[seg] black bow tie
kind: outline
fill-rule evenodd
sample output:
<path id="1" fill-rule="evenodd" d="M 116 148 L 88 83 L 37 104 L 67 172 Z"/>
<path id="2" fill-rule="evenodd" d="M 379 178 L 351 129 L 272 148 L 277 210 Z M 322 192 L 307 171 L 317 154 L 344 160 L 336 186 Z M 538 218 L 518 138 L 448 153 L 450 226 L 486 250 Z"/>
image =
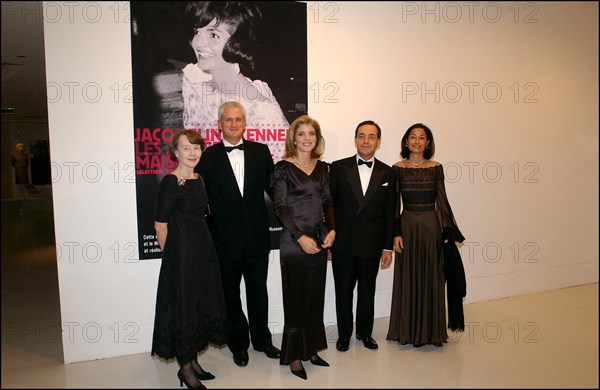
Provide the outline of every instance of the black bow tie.
<path id="1" fill-rule="evenodd" d="M 359 159 L 358 162 L 358 166 L 363 165 L 363 164 L 367 165 L 368 168 L 371 168 L 373 163 L 373 161 L 368 161 L 368 162 L 361 159 Z"/>
<path id="2" fill-rule="evenodd" d="M 243 152 L 244 146 L 243 148 L 243 143 L 240 144 L 236 146 L 226 146 L 225 149 L 227 152 L 228 153 L 235 149 L 242 150 Z"/>

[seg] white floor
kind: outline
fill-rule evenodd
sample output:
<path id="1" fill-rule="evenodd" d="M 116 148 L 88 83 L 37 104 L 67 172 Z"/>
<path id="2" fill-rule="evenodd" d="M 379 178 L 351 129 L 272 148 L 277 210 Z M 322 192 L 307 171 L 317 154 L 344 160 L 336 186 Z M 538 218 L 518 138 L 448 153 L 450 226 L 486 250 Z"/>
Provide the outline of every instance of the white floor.
<path id="1" fill-rule="evenodd" d="M 317 367 L 305 362 L 308 381 L 293 376 L 287 368 L 251 349 L 249 366 L 241 368 L 234 364 L 228 349 L 209 348 L 199 359 L 204 368 L 216 375 L 216 380 L 203 382 L 209 388 L 514 388 L 599 388 L 598 355 L 598 284 L 586 285 L 491 301 L 465 305 L 466 329 L 464 333 L 450 333 L 451 341 L 441 348 L 426 346 L 418 349 L 385 341 L 389 318 L 377 318 L 373 335 L 380 345 L 378 350 L 369 350 L 356 340 L 352 340 L 349 352 L 340 353 L 335 348 L 337 333 L 334 328 L 328 329 L 330 347 L 320 354 L 332 367 Z M 2 388 L 178 388 L 177 363 L 167 363 L 152 357 L 148 353 L 65 365 L 62 361 L 62 343 L 54 328 L 41 324 L 59 323 L 55 263 L 47 261 L 47 241 L 53 237 L 53 231 L 43 231 L 41 222 L 15 229 L 17 216 L 30 212 L 42 220 L 47 217 L 37 207 L 3 203 L 2 232 Z M 6 243 L 22 242 L 23 230 L 39 249 L 7 248 Z M 281 335 L 274 335 L 274 345 L 280 345 Z"/>

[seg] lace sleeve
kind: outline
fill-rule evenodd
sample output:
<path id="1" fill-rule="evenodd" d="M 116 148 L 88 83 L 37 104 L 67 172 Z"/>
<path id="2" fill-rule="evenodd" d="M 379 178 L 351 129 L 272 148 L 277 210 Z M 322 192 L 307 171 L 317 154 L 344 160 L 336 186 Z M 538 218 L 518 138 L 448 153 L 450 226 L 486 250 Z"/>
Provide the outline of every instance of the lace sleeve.
<path id="1" fill-rule="evenodd" d="M 465 238 L 460 231 L 453 215 L 448 199 L 445 188 L 443 168 L 441 164 L 440 164 L 435 167 L 435 176 L 437 192 L 436 207 L 442 226 L 443 232 L 443 236 L 451 241 L 459 242 L 463 242 Z"/>
<path id="2" fill-rule="evenodd" d="M 248 101 L 246 105 L 247 110 L 248 124 L 251 126 L 255 126 L 262 123 L 266 123 L 276 127 L 287 128 L 289 124 L 276 98 L 267 83 L 260 80 L 250 81 L 253 85 L 263 97 L 263 99 L 255 99 L 252 101 Z"/>
<path id="3" fill-rule="evenodd" d="M 394 223 L 393 232 L 394 237 L 398 236 L 402 236 L 401 218 L 402 204 L 402 196 L 400 184 L 401 182 L 399 175 L 400 175 L 400 170 L 398 166 L 394 164 L 393 168 L 395 177 L 396 178 L 395 183 L 396 202 L 394 216 Z"/>
<path id="4" fill-rule="evenodd" d="M 183 125 L 185 129 L 197 129 L 216 126 L 218 105 L 221 103 L 220 94 L 214 91 L 214 87 L 211 83 L 212 79 L 210 75 L 200 70 L 196 64 L 188 64 L 183 70 L 181 91 L 183 103 Z"/>
<path id="5" fill-rule="evenodd" d="M 190 81 L 184 73 L 182 84 L 183 111 L 183 123 L 184 129 L 190 129 L 195 127 L 192 122 L 192 118 L 191 109 L 192 106 L 191 101 L 191 97 L 194 91 Z"/>
<path id="6" fill-rule="evenodd" d="M 394 229 L 394 217 L 397 200 L 396 195 L 397 188 L 395 172 L 393 169 L 389 169 L 386 173 L 386 177 L 389 183 L 388 191 L 386 195 L 384 208 L 385 212 L 384 219 L 384 230 L 385 234 L 384 249 L 393 249 Z"/>

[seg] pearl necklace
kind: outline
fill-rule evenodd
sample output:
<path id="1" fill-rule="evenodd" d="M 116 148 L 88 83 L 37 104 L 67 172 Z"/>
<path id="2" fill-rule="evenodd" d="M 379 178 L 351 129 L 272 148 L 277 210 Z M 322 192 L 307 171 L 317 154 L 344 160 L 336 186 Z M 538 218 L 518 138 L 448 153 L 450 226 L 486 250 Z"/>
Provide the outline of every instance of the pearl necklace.
<path id="1" fill-rule="evenodd" d="M 310 169 L 316 162 L 311 158 L 309 163 L 308 164 L 300 163 L 296 157 L 294 157 L 294 163 L 300 167 L 302 167 L 306 169 Z"/>

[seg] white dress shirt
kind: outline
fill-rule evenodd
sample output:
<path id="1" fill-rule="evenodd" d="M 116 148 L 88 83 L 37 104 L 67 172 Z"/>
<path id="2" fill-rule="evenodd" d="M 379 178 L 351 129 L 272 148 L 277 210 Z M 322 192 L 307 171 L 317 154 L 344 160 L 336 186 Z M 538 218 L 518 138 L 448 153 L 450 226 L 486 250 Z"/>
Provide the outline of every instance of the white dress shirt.
<path id="1" fill-rule="evenodd" d="M 230 152 L 226 152 L 228 157 L 238 185 L 241 194 L 243 197 L 244 191 L 244 150 L 235 149 Z M 237 146 L 243 143 L 243 140 L 239 140 L 241 141 L 235 145 L 233 145 L 224 139 L 222 139 L 225 147 Z"/>
<path id="2" fill-rule="evenodd" d="M 371 167 L 369 167 L 365 164 L 358 165 L 359 160 L 363 160 L 357 154 L 357 162 L 360 179 L 363 193 L 363 195 L 365 195 L 368 188 L 372 171 L 374 164 L 374 157 L 368 160 L 364 160 L 364 161 L 369 162 L 369 161 L 373 162 Z"/>

